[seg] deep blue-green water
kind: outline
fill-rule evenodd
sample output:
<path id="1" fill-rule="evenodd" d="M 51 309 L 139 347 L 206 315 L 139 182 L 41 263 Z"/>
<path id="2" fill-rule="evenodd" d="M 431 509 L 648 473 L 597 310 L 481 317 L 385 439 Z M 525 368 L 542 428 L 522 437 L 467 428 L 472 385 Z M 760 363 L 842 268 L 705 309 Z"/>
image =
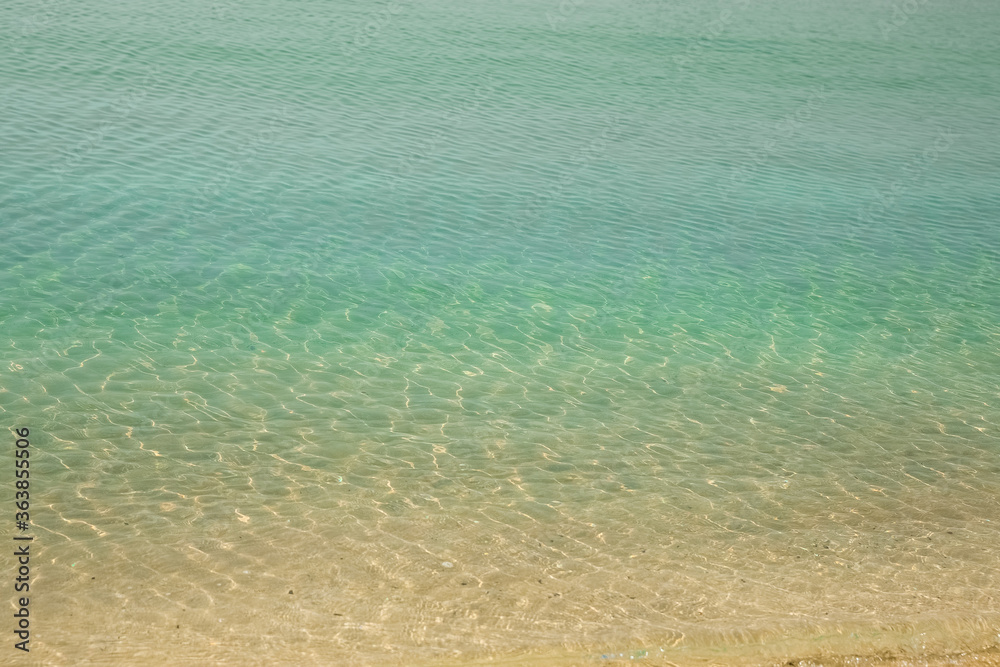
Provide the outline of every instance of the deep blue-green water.
<path id="1" fill-rule="evenodd" d="M 33 655 L 42 664 L 430 664 L 491 658 L 564 665 L 616 660 L 732 662 L 990 656 L 1000 648 L 1000 187 L 1000 5 L 986 0 L 882 2 L 627 0 L 178 2 L 10 2 L 3 10 L 0 131 L 0 407 L 5 425 L 32 430 Z"/>

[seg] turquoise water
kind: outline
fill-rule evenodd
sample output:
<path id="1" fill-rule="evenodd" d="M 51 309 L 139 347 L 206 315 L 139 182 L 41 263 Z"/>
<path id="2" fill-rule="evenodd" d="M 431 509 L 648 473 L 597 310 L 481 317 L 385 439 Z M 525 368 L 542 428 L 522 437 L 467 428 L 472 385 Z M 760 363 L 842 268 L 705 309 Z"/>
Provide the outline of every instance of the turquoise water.
<path id="1" fill-rule="evenodd" d="M 746 662 L 823 657 L 991 655 L 1000 648 L 1000 579 L 996 549 L 1000 507 L 1000 190 L 1000 53 L 995 36 L 1000 7 L 993 3 L 658 2 L 651 0 L 310 2 L 128 2 L 75 4 L 14 2 L 5 10 L 0 211 L 5 249 L 0 259 L 0 408 L 9 427 L 32 429 L 37 658 L 45 664 L 277 664 L 411 664 L 498 658 L 542 664 L 589 664 L 609 659 Z"/>

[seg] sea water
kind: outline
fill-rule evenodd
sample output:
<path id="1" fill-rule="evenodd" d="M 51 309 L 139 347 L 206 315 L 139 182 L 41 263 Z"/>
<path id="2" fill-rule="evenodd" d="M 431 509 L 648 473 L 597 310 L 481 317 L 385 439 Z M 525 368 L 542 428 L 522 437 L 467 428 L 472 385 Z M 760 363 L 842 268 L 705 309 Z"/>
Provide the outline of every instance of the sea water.
<path id="1" fill-rule="evenodd" d="M 0 408 L 7 427 L 31 429 L 31 530 L 17 531 L 10 502 L 7 535 L 32 535 L 31 656 L 42 664 L 433 664 L 493 659 L 518 664 L 840 661 L 987 658 L 1000 649 L 1000 236 L 999 5 L 992 2 L 752 0 L 273 1 L 14 1 L 4 8 L 0 260 Z M 14 492 L 12 431 L 4 489 Z"/>

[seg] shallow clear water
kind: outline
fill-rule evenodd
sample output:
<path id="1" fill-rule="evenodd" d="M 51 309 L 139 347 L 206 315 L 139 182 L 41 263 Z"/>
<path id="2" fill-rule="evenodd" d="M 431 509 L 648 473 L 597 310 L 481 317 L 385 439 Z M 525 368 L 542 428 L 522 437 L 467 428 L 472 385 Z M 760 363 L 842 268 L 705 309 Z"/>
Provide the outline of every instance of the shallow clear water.
<path id="1" fill-rule="evenodd" d="M 34 656 L 43 663 L 415 664 L 492 658 L 569 665 L 624 660 L 751 663 L 804 658 L 835 660 L 993 654 L 1000 649 L 1000 408 L 1000 153 L 999 6 L 994 3 L 659 2 L 652 0 L 318 2 L 13 2 L 4 9 L 0 261 L 0 404 L 6 425 L 33 431 Z"/>

